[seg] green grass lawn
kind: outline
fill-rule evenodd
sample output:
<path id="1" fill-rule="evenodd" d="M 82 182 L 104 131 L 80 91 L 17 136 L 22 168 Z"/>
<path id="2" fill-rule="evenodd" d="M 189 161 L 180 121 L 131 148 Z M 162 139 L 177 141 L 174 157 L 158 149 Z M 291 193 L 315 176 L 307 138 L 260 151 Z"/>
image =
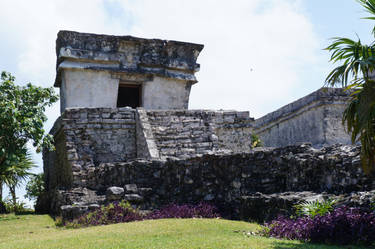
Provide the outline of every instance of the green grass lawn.
<path id="1" fill-rule="evenodd" d="M 232 221 L 220 219 L 173 219 L 151 220 L 78 229 L 68 229 L 55 227 L 53 219 L 46 215 L 23 215 L 19 216 L 11 215 L 0 216 L 0 248 L 114 248 L 245 248 L 256 249 L 260 248 L 269 249 L 273 248 L 278 249 L 304 248 L 309 249 L 340 249 L 344 248 L 357 249 L 361 247 L 347 246 L 346 247 L 309 244 L 294 241 L 280 240 L 260 237 L 243 235 L 243 231 L 255 231 L 260 228 L 257 224 L 238 221 Z"/>

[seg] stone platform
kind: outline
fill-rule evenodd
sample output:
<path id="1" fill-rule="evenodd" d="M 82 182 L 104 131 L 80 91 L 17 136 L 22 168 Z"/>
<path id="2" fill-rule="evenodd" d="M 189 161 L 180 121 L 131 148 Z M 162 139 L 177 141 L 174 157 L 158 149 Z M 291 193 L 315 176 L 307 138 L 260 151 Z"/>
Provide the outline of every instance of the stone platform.
<path id="1" fill-rule="evenodd" d="M 248 117 L 248 113 L 234 112 L 190 111 L 151 111 L 124 108 L 116 109 L 90 108 L 88 109 L 72 109 L 64 113 L 53 129 L 56 141 L 57 152 L 44 152 L 46 181 L 49 201 L 49 212 L 57 215 L 62 214 L 66 218 L 72 218 L 99 205 L 115 200 L 127 200 L 143 209 L 154 209 L 170 203 L 195 203 L 203 200 L 214 203 L 230 218 L 256 219 L 273 217 L 273 210 L 277 208 L 289 210 L 295 203 L 307 199 L 300 191 L 309 191 L 311 199 L 325 192 L 333 198 L 374 189 L 374 181 L 363 174 L 360 168 L 359 146 L 338 145 L 316 149 L 307 144 L 277 148 L 257 148 L 253 150 L 246 143 L 250 136 L 252 119 Z M 268 203 L 273 200 L 275 208 L 264 214 L 260 216 L 255 215 L 259 203 Z M 293 192 L 293 198 L 274 197 L 283 192 Z M 243 131 L 249 131 L 249 136 Z"/>

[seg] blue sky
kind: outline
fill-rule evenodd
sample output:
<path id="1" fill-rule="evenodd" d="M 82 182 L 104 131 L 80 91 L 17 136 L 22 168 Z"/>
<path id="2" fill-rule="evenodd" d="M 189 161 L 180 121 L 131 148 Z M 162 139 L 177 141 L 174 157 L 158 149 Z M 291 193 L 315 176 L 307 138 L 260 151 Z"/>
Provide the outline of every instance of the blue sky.
<path id="1" fill-rule="evenodd" d="M 357 33 L 363 41 L 368 43 L 372 41 L 371 31 L 372 25 L 371 21 L 359 19 L 367 15 L 355 0 L 235 0 L 231 1 L 211 0 L 80 0 L 73 1 L 63 0 L 0 0 L 0 71 L 5 70 L 15 75 L 19 84 L 29 82 L 47 87 L 52 86 L 55 75 L 55 41 L 57 32 L 62 29 L 98 33 L 178 40 L 200 43 L 206 45 L 197 61 L 201 64 L 201 70 L 197 75 L 199 83 L 193 86 L 189 108 L 194 109 L 225 109 L 248 110 L 253 117 L 259 117 L 265 114 L 308 94 L 322 86 L 326 75 L 333 67 L 329 62 L 329 53 L 323 50 L 329 43 L 329 38 L 339 36 L 355 38 Z M 59 115 L 59 108 L 57 104 L 47 112 L 49 119 L 46 125 L 46 130 L 50 129 L 54 121 Z M 41 155 L 34 155 L 34 159 L 39 166 L 35 171 L 42 171 Z M 19 195 L 23 195 L 23 191 L 19 189 Z"/>

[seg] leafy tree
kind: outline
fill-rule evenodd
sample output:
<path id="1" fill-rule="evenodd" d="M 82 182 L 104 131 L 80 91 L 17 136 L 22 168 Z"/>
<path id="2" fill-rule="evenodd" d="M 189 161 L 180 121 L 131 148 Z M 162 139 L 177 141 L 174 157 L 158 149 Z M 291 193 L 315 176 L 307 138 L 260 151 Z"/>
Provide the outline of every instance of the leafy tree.
<path id="1" fill-rule="evenodd" d="M 35 174 L 31 176 L 26 186 L 26 195 L 23 197 L 30 199 L 30 200 L 34 200 L 38 198 L 44 191 L 44 174 L 42 173 L 38 174 Z"/>
<path id="2" fill-rule="evenodd" d="M 362 43 L 360 39 L 354 40 L 347 38 L 335 37 L 331 45 L 326 48 L 331 54 L 330 62 L 342 64 L 335 68 L 329 74 L 326 79 L 326 83 L 331 86 L 340 85 L 348 90 L 351 90 L 351 94 L 352 98 L 343 115 L 343 122 L 351 134 L 351 138 L 353 143 L 360 141 L 362 145 L 361 150 L 361 156 L 363 168 L 367 173 L 375 171 L 375 41 L 368 45 Z M 363 19 L 375 20 L 375 0 L 357 0 L 359 3 L 372 16 Z M 375 38 L 375 24 L 372 32 Z"/>
<path id="3" fill-rule="evenodd" d="M 53 88 L 47 88 L 37 87 L 29 83 L 25 86 L 18 86 L 14 83 L 15 79 L 10 73 L 2 72 L 0 83 L 0 175 L 3 175 L 0 179 L 0 201 L 2 198 L 2 185 L 7 172 L 13 167 L 21 167 L 27 155 L 26 142 L 31 141 L 39 153 L 42 148 L 53 149 L 52 138 L 50 135 L 46 135 L 42 124 L 48 119 L 44 113 L 46 107 L 50 106 L 58 100 L 58 96 L 54 92 Z"/>

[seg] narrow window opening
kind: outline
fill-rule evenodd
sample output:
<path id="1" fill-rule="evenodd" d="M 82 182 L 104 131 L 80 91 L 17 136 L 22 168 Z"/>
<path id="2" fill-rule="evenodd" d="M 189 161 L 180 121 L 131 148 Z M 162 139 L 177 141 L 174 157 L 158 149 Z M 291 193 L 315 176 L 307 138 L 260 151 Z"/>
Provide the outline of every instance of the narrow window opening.
<path id="1" fill-rule="evenodd" d="M 141 85 L 132 85 L 120 84 L 118 92 L 117 107 L 124 107 L 128 106 L 133 108 L 140 107 L 141 105 Z"/>

